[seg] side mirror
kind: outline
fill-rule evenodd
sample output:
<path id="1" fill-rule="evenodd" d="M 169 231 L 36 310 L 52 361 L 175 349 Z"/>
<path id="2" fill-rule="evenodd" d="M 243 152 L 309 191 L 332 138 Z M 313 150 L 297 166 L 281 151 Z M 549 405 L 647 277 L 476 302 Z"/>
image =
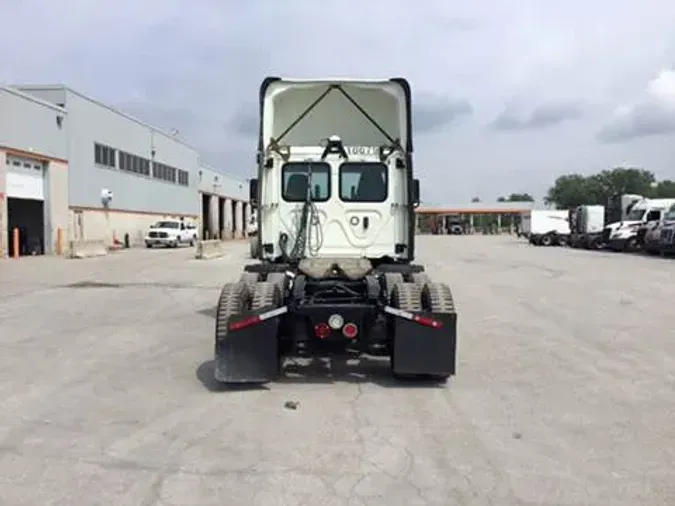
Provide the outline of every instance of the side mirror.
<path id="1" fill-rule="evenodd" d="M 414 179 L 413 182 L 413 207 L 417 208 L 420 204 L 420 183 L 418 179 Z"/>
<path id="2" fill-rule="evenodd" d="M 250 204 L 254 206 L 257 205 L 258 193 L 258 179 L 251 179 L 249 183 L 249 200 Z"/>

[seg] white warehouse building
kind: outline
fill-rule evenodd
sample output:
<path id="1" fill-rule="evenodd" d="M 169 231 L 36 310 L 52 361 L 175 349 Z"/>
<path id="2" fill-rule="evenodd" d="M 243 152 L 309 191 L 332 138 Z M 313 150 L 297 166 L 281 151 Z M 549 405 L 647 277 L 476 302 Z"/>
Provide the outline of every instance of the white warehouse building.
<path id="1" fill-rule="evenodd" d="M 127 238 L 132 246 L 141 245 L 148 227 L 161 219 L 181 218 L 201 224 L 203 237 L 237 238 L 245 236 L 250 211 L 247 182 L 225 174 L 201 163 L 197 150 L 174 136 L 62 85 L 20 85 L 0 88 L 0 258 L 13 255 L 15 230 L 19 238 L 19 254 L 63 253 L 66 240 L 104 240 L 108 244 Z"/>

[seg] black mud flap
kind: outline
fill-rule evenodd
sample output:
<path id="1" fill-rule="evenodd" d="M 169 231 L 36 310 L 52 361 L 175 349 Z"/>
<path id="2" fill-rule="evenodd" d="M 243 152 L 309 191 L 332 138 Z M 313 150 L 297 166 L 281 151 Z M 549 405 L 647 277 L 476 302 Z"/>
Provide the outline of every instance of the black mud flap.
<path id="1" fill-rule="evenodd" d="M 215 370 L 215 380 L 224 383 L 265 383 L 273 380 L 279 375 L 280 363 L 278 349 L 279 309 L 267 309 L 231 315 L 228 319 L 228 331 L 225 338 L 216 341 L 215 354 L 216 365 Z"/>
<path id="2" fill-rule="evenodd" d="M 441 313 L 413 312 L 394 310 L 389 312 L 393 317 L 393 352 L 391 358 L 393 373 L 404 375 L 427 375 L 439 377 L 446 377 L 456 374 L 457 313 Z"/>

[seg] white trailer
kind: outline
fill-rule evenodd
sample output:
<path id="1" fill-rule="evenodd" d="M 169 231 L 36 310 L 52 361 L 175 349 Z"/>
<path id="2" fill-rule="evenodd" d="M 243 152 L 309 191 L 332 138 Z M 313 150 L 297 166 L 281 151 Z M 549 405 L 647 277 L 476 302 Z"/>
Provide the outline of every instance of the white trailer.
<path id="1" fill-rule="evenodd" d="M 547 246 L 567 244 L 570 232 L 568 214 L 568 210 L 532 210 L 522 214 L 521 220 L 521 233 L 526 236 L 531 244 Z"/>

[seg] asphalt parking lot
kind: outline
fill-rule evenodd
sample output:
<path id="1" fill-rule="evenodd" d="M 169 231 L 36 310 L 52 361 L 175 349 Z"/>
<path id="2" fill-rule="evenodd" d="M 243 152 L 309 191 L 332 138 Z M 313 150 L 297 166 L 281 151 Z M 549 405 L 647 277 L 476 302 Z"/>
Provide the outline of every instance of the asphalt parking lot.
<path id="1" fill-rule="evenodd" d="M 666 506 L 675 504 L 675 282 L 675 260 L 532 246 L 514 237 L 419 237 L 419 260 L 433 277 L 452 286 L 459 312 L 459 374 L 444 386 L 405 387 L 390 380 L 387 363 L 370 362 L 355 371 L 316 372 L 290 376 L 261 390 L 219 391 L 210 380 L 213 343 L 213 308 L 222 283 L 238 277 L 248 249 L 246 242 L 234 242 L 225 258 L 207 261 L 193 260 L 191 250 L 133 250 L 85 260 L 34 258 L 0 262 L 0 503 L 15 506 L 285 505 L 338 506 L 561 505 Z M 298 403 L 295 410 L 285 409 L 287 400 Z"/>

